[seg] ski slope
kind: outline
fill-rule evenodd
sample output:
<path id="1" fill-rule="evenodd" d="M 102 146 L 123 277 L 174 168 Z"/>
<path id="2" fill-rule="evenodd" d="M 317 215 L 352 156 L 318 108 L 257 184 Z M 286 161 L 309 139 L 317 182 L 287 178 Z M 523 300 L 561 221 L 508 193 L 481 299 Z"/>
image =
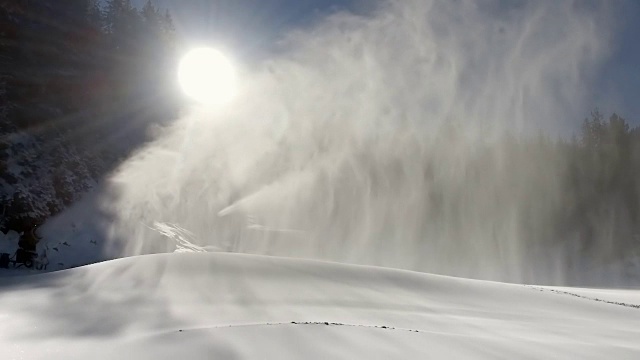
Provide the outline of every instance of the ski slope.
<path id="1" fill-rule="evenodd" d="M 639 359 L 640 354 L 640 290 L 599 290 L 539 287 L 463 279 L 381 268 L 250 255 L 219 253 L 177 253 L 133 257 L 57 272 L 26 277 L 0 277 L 0 353 L 3 359 L 370 359 Z"/>

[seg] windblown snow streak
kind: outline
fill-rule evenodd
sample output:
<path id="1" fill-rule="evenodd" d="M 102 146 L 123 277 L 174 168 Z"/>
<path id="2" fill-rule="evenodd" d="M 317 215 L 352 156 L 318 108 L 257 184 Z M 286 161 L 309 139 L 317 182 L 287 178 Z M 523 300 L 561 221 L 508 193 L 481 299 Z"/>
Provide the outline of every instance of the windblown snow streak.
<path id="1" fill-rule="evenodd" d="M 398 267 L 465 276 L 519 281 L 562 280 L 566 269 L 558 251 L 524 239 L 543 239 L 557 209 L 559 186 L 554 178 L 523 163 L 501 163 L 504 152 L 497 148 L 488 153 L 496 167 L 471 166 L 483 145 L 508 132 L 531 134 L 541 129 L 566 134 L 585 107 L 583 90 L 589 83 L 588 73 L 601 61 L 607 37 L 603 7 L 571 2 L 509 2 L 505 9 L 496 2 L 403 0 L 383 2 L 370 17 L 336 13 L 314 28 L 293 33 L 282 42 L 285 52 L 244 71 L 239 98 L 221 111 L 192 110 L 121 167 L 103 198 L 104 210 L 116 219 L 108 234 L 115 241 L 125 241 L 124 255 L 173 250 L 175 244 L 150 227 L 157 222 L 175 224 L 193 235 L 198 246 L 214 246 L 229 251 L 315 258 Z M 517 222 L 523 202 L 535 201 L 529 216 L 537 226 L 525 229 Z M 545 160 L 551 170 L 562 166 L 555 158 Z M 522 188 L 533 196 L 521 198 Z"/>

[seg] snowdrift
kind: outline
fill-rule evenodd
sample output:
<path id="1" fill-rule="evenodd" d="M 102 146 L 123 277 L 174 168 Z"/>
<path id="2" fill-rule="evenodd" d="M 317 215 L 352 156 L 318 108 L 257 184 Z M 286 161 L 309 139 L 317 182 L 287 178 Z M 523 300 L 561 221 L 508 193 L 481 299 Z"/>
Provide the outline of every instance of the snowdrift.
<path id="1" fill-rule="evenodd" d="M 3 358 L 36 359 L 173 359 L 177 358 L 254 359 L 258 358 L 291 359 L 410 359 L 451 358 L 460 359 L 535 358 L 640 359 L 640 290 L 594 290 L 529 286 L 470 280 L 381 268 L 248 255 L 219 253 L 185 253 L 152 255 L 116 260 L 64 271 L 26 277 L 0 278 L 0 352 Z"/>

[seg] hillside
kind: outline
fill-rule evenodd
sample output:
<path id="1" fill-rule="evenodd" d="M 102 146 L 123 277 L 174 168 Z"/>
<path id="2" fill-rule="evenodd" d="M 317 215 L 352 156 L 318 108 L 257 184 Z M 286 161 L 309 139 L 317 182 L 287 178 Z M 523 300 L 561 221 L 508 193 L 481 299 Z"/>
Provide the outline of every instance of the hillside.
<path id="1" fill-rule="evenodd" d="M 127 155 L 145 141 L 150 118 L 156 125 L 173 116 L 169 106 L 150 105 L 163 96 L 160 84 L 165 81 L 166 63 L 172 51 L 166 48 L 168 31 L 160 22 L 170 21 L 168 13 L 161 19 L 160 10 L 150 5 L 142 9 L 126 8 L 126 14 L 114 13 L 107 15 L 98 2 L 85 0 L 72 2 L 16 0 L 0 2 L 0 203 L 0 231 L 25 231 L 67 208 L 99 183 Z M 105 28 L 122 16 L 131 16 L 127 29 Z M 138 69 L 145 62 L 145 71 Z M 134 77 L 130 72 L 132 68 L 136 68 Z"/>
<path id="2" fill-rule="evenodd" d="M 21 359 L 63 358 L 67 359 L 214 358 L 237 359 L 253 358 L 306 359 L 345 358 L 378 359 L 387 358 L 417 359 L 440 358 L 472 359 L 525 358 L 636 359 L 640 354 L 640 291 L 620 290 L 602 292 L 580 289 L 560 289 L 469 280 L 381 268 L 235 254 L 191 254 L 153 255 L 123 259 L 55 273 L 0 281 L 0 315 L 3 325 L 0 335 L 0 354 L 20 354 Z"/>

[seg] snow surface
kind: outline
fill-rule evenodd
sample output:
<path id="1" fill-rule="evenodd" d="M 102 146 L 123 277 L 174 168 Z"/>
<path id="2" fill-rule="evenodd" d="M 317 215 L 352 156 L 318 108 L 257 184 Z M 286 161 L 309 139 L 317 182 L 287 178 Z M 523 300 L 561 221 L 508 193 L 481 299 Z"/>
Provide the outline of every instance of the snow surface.
<path id="1" fill-rule="evenodd" d="M 25 277 L 0 278 L 0 353 L 3 359 L 176 359 L 244 359 L 248 358 L 297 359 L 428 359 L 432 358 L 477 359 L 603 359 L 640 359 L 640 305 L 629 301 L 640 299 L 640 290 L 610 291 L 530 286 L 471 280 L 381 268 L 250 255 L 219 253 L 174 253 L 126 258 L 63 271 Z"/>

